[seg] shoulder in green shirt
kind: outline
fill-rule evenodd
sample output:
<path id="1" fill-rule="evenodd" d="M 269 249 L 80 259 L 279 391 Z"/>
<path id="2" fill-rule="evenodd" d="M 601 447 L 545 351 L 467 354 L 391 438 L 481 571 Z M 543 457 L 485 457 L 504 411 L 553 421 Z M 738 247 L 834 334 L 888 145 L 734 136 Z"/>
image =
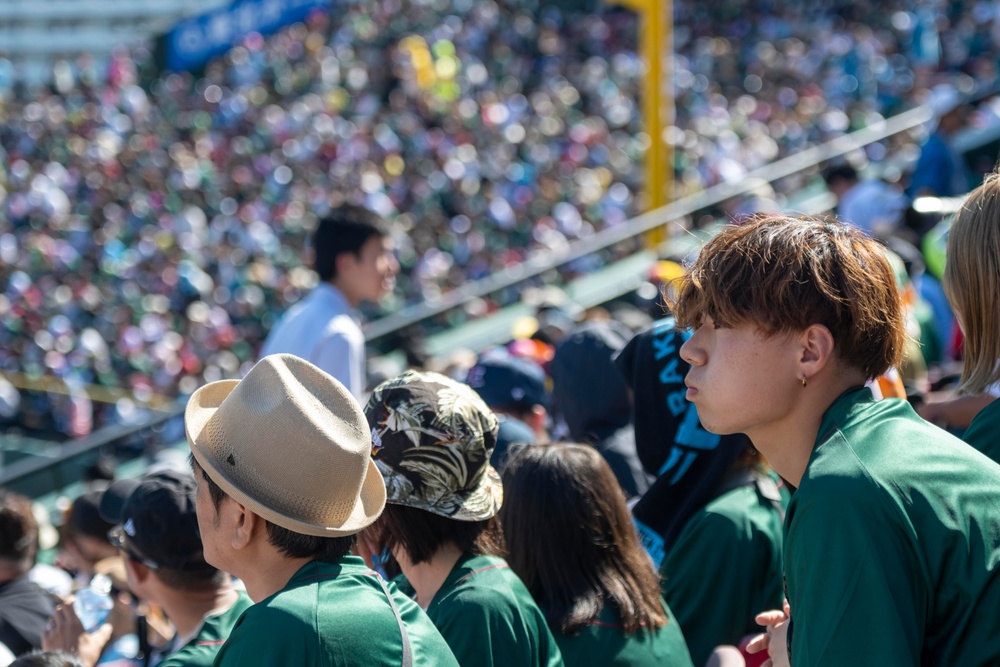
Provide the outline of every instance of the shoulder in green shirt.
<path id="1" fill-rule="evenodd" d="M 399 626 L 375 573 L 368 569 L 360 558 L 346 555 L 336 563 L 311 562 L 303 566 L 279 592 L 245 610 L 214 662 L 217 667 L 291 665 L 298 667 L 339 667 L 343 666 L 398 667 L 402 658 L 402 641 Z M 389 582 L 388 587 L 399 610 L 408 634 L 415 667 L 458 667 L 455 657 L 426 614 Z"/>
<path id="2" fill-rule="evenodd" d="M 587 667 L 598 665 L 605 667 L 692 667 L 693 663 L 680 627 L 669 608 L 664 605 L 669 620 L 666 625 L 651 632 L 644 629 L 630 636 L 625 636 L 617 609 L 606 603 L 598 620 L 583 629 L 575 636 L 566 635 L 553 628 L 553 634 L 562 654 L 566 667 Z"/>
<path id="3" fill-rule="evenodd" d="M 815 666 L 868 665 L 1000 665 L 1000 478 L 1000 466 L 965 443 L 918 417 L 907 402 L 895 398 L 876 402 L 865 387 L 845 392 L 825 413 L 814 449 L 799 487 L 789 504 L 784 548 L 787 589 L 792 615 L 791 664 Z"/>
<path id="4" fill-rule="evenodd" d="M 714 647 L 725 644 L 737 646 L 745 635 L 761 632 L 754 619 L 760 611 L 782 608 L 782 516 L 778 508 L 758 490 L 752 482 L 719 495 L 693 515 L 665 556 L 661 569 L 663 597 L 678 619 L 695 665 L 703 665 Z"/>
<path id="5" fill-rule="evenodd" d="M 996 462 L 1000 463 L 1000 399 L 996 399 L 977 413 L 970 425 L 963 435 L 963 440 Z"/>
<path id="6" fill-rule="evenodd" d="M 218 614 L 207 616 L 195 637 L 178 650 L 165 658 L 157 665 L 161 667 L 211 667 L 221 647 L 228 638 L 234 626 L 245 610 L 251 606 L 252 602 L 244 592 L 240 591 L 237 599 L 230 608 Z"/>
<path id="7" fill-rule="evenodd" d="M 506 561 L 501 558 L 465 554 L 457 562 L 427 608 L 427 614 L 444 637 L 463 667 L 497 666 L 504 667 L 511 665 L 524 666 L 557 667 L 563 664 L 558 648 L 541 612 L 523 583 L 510 569 Z"/>

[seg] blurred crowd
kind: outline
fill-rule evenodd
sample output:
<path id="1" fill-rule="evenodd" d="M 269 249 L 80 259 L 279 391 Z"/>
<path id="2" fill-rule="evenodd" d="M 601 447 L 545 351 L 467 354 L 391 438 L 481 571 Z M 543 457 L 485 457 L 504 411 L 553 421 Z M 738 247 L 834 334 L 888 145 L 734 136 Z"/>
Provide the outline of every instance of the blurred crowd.
<path id="1" fill-rule="evenodd" d="M 0 279 L 0 370 L 33 378 L 53 376 L 66 380 L 68 397 L 30 396 L 21 407 L 75 437 L 107 422 L 127 420 L 134 406 L 128 399 L 105 407 L 89 405 L 82 386 L 122 387 L 142 403 L 159 396 L 188 395 L 203 382 L 245 374 L 277 316 L 316 284 L 303 259 L 305 240 L 319 217 L 340 202 L 361 204 L 389 219 L 401 269 L 395 292 L 367 313 L 373 316 L 437 297 L 458 286 L 624 222 L 644 209 L 642 160 L 648 142 L 639 112 L 644 67 L 636 53 L 637 18 L 611 6 L 584 16 L 562 6 L 521 2 L 367 0 L 345 3 L 267 39 L 253 34 L 200 74 L 154 74 L 149 51 L 118 52 L 104 72 L 86 58 L 56 66 L 51 88 L 30 90 L 8 85 L 0 109 Z M 675 3 L 677 123 L 666 138 L 676 146 L 677 194 L 740 179 L 753 168 L 866 125 L 924 100 L 928 88 L 944 74 L 965 93 L 995 83 L 998 21 L 989 3 L 833 3 L 817 10 L 798 3 Z M 561 267 L 555 283 L 579 275 L 633 249 L 629 245 Z M 490 310 L 517 296 L 514 291 L 475 307 Z M 878 162 L 890 148 L 876 143 L 867 156 Z M 778 188 L 794 189 L 803 183 L 793 179 Z"/>

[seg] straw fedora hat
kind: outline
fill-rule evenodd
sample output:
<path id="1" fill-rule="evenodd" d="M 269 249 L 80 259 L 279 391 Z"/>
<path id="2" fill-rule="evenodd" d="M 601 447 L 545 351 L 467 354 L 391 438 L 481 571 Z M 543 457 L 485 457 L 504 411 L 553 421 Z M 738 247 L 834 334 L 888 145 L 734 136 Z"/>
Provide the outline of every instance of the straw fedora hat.
<path id="1" fill-rule="evenodd" d="M 205 472 L 227 495 L 268 521 L 297 533 L 325 537 L 352 536 L 376 520 L 384 508 L 386 497 L 385 483 L 370 456 L 371 440 L 366 418 L 355 399 L 340 382 L 310 363 L 290 354 L 268 355 L 257 363 L 242 380 L 217 381 L 203 386 L 192 395 L 185 410 L 185 429 L 193 455 Z"/>

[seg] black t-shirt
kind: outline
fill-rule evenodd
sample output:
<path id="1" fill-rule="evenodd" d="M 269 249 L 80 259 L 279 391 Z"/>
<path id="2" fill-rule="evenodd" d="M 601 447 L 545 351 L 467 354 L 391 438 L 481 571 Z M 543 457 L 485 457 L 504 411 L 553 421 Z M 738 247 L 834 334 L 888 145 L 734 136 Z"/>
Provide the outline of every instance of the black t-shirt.
<path id="1" fill-rule="evenodd" d="M 51 600 L 35 585 L 23 577 L 9 582 L 0 583 L 0 641 L 16 656 L 29 651 L 41 648 L 41 636 L 48 620 L 54 612 L 54 606 Z"/>

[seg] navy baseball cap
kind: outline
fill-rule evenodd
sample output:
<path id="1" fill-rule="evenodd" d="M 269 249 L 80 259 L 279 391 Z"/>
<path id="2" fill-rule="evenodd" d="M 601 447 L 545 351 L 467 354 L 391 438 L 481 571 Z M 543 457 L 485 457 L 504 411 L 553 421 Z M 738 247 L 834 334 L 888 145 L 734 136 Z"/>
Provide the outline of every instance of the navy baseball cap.
<path id="1" fill-rule="evenodd" d="M 536 405 L 547 406 L 548 402 L 545 380 L 545 374 L 541 367 L 527 359 L 513 356 L 505 348 L 496 348 L 482 354 L 475 365 L 469 371 L 465 383 L 473 388 L 490 408 L 501 409 L 514 407 L 523 408 L 530 408 Z"/>
<path id="2" fill-rule="evenodd" d="M 205 562 L 196 513 L 196 483 L 191 473 L 166 470 L 147 475 L 140 479 L 125 479 L 114 482 L 103 494 L 100 507 L 102 518 L 117 525 L 108 532 L 111 543 L 136 560 L 154 569 L 165 569 L 199 572 L 211 572 L 214 568 Z"/>

